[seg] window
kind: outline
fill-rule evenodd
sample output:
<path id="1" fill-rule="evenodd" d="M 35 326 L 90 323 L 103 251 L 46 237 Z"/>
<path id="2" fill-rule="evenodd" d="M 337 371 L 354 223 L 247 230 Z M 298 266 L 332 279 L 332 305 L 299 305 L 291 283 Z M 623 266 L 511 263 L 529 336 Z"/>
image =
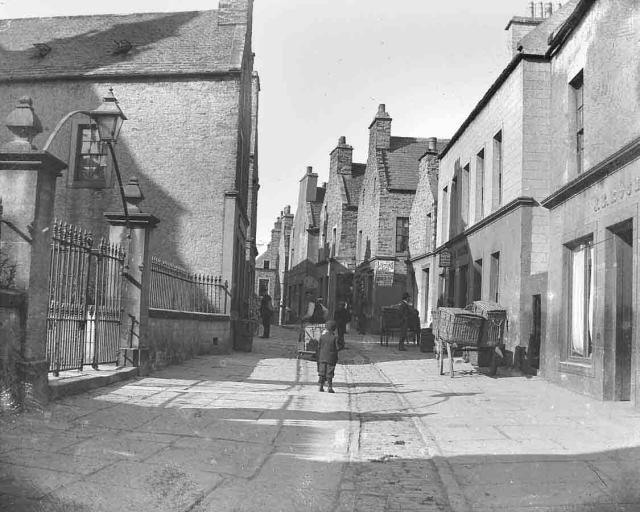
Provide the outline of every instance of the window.
<path id="1" fill-rule="evenodd" d="M 503 200 L 503 164 L 502 129 L 493 137 L 493 201 L 492 205 L 494 210 L 498 209 L 502 204 Z"/>
<path id="2" fill-rule="evenodd" d="M 500 270 L 500 252 L 496 252 L 491 254 L 490 281 L 490 300 L 499 303 L 499 292 Z"/>
<path id="3" fill-rule="evenodd" d="M 269 279 L 259 279 L 258 294 L 261 297 L 268 293 L 269 285 Z"/>
<path id="4" fill-rule="evenodd" d="M 362 230 L 358 230 L 357 247 L 357 259 L 359 262 L 362 258 Z"/>
<path id="5" fill-rule="evenodd" d="M 332 240 L 331 253 L 331 257 L 336 257 L 337 255 L 337 227 L 333 227 L 332 232 Z"/>
<path id="6" fill-rule="evenodd" d="M 270 267 L 270 261 L 268 260 L 264 260 L 263 265 L 263 269 L 269 269 Z"/>
<path id="7" fill-rule="evenodd" d="M 425 244 L 425 248 L 427 252 L 433 250 L 432 238 L 433 234 L 432 213 L 430 212 L 426 214 L 426 225 Z"/>
<path id="8" fill-rule="evenodd" d="M 593 310 L 594 304 L 595 282 L 593 268 L 593 260 L 594 250 L 592 238 L 568 246 L 569 252 L 568 294 L 569 344 L 569 357 L 587 358 L 591 356 L 592 348 Z"/>
<path id="9" fill-rule="evenodd" d="M 442 194 L 442 215 L 441 222 L 442 220 L 441 235 L 442 238 L 441 243 L 448 239 L 447 234 L 447 226 L 449 222 L 449 202 L 448 187 L 444 187 Z"/>
<path id="10" fill-rule="evenodd" d="M 423 298 L 424 309 L 423 316 L 424 320 L 425 319 L 429 318 L 430 313 L 429 308 L 430 282 L 430 269 L 426 267 L 423 271 L 423 278 L 424 282 L 423 291 L 424 289 Z"/>
<path id="11" fill-rule="evenodd" d="M 475 261 L 474 268 L 473 291 L 473 300 L 482 300 L 482 280 L 483 260 L 479 259 Z"/>
<path id="12" fill-rule="evenodd" d="M 96 125 L 90 124 L 79 124 L 75 126 L 75 135 L 72 147 L 73 156 L 71 162 L 73 168 L 70 174 L 73 178 L 73 186 L 84 187 L 106 187 L 106 156 L 103 150 L 103 146 L 100 142 L 98 132 Z"/>
<path id="13" fill-rule="evenodd" d="M 402 253 L 408 251 L 409 231 L 409 217 L 398 217 L 396 220 L 396 253 Z"/>
<path id="14" fill-rule="evenodd" d="M 475 220 L 476 222 L 483 218 L 484 212 L 484 148 L 476 155 L 476 192 L 475 215 Z"/>
<path id="15" fill-rule="evenodd" d="M 461 225 L 461 231 L 464 231 L 469 225 L 470 210 L 469 206 L 470 200 L 470 163 L 468 163 L 462 168 L 461 179 L 460 209 Z"/>
<path id="16" fill-rule="evenodd" d="M 583 83 L 583 71 L 580 71 L 570 83 L 572 91 L 574 110 L 576 157 L 577 173 L 579 174 L 584 171 L 584 121 L 583 108 L 584 104 Z"/>

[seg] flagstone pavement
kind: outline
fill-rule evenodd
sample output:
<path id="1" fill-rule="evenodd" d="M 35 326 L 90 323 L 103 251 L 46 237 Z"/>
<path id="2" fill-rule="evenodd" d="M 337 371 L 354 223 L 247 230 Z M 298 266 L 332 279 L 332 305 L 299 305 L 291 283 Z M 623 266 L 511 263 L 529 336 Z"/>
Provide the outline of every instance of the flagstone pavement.
<path id="1" fill-rule="evenodd" d="M 159 512 L 324 511 L 339 512 L 380 511 L 640 511 L 640 410 L 629 403 L 602 403 L 570 392 L 537 377 L 529 378 L 501 368 L 496 379 L 472 370 L 471 366 L 457 359 L 454 378 L 439 375 L 433 355 L 421 353 L 415 345 L 400 353 L 394 343 L 382 348 L 375 337 L 347 335 L 348 348 L 340 353 L 333 394 L 318 392 L 314 362 L 296 357 L 296 329 L 274 328 L 270 340 L 255 338 L 253 352 L 201 357 L 137 378 L 52 402 L 40 411 L 0 417 L 0 511 L 28 512 L 149 511 Z"/>

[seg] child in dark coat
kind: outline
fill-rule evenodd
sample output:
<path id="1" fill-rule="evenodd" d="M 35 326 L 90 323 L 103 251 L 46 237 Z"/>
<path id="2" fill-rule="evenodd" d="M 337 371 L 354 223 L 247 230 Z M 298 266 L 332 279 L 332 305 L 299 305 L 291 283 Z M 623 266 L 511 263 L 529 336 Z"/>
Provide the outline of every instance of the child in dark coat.
<path id="1" fill-rule="evenodd" d="M 329 393 L 334 393 L 332 383 L 336 365 L 338 361 L 338 338 L 335 333 L 336 327 L 336 322 L 330 319 L 326 324 L 325 330 L 323 331 L 319 340 L 317 358 L 318 363 L 319 389 L 320 393 L 324 391 L 324 383 L 327 382 Z"/>

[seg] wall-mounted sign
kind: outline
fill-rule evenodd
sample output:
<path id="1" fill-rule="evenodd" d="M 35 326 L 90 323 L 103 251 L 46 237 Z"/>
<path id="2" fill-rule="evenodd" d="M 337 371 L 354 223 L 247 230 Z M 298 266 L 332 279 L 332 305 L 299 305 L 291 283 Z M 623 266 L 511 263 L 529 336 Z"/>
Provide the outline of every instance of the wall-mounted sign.
<path id="1" fill-rule="evenodd" d="M 439 267 L 450 267 L 451 265 L 451 252 L 447 249 L 445 249 L 439 253 Z"/>
<path id="2" fill-rule="evenodd" d="M 389 287 L 393 286 L 394 270 L 394 261 L 382 260 L 377 260 L 375 270 L 375 281 L 377 286 L 382 287 Z"/>

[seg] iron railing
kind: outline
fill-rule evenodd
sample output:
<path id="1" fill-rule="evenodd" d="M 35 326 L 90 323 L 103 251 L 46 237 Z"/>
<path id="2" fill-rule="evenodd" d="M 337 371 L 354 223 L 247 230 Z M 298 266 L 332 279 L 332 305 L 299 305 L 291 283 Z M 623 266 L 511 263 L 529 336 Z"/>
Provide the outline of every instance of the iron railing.
<path id="1" fill-rule="evenodd" d="M 122 274 L 125 256 L 121 248 L 102 239 L 97 247 L 93 246 L 93 236 L 89 231 L 55 220 L 52 227 L 49 296 L 47 316 L 47 344 L 46 351 L 50 369 L 56 376 L 62 370 L 81 369 L 87 363 L 96 367 L 101 363 L 111 363 L 117 360 L 121 319 L 121 297 L 123 281 Z"/>
<path id="2" fill-rule="evenodd" d="M 227 314 L 230 303 L 230 293 L 228 289 L 228 282 L 217 276 L 192 273 L 176 265 L 168 263 L 153 256 L 151 263 L 150 299 L 149 308 L 171 310 L 185 312 L 212 313 Z"/>

